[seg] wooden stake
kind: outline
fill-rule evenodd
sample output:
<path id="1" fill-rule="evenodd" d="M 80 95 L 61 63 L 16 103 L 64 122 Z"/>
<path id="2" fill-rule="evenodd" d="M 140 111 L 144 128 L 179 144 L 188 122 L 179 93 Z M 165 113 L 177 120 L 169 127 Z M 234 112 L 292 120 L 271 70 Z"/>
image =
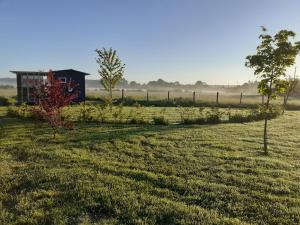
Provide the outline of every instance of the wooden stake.
<path id="1" fill-rule="evenodd" d="M 122 103 L 124 100 L 124 89 L 122 89 Z"/>
<path id="2" fill-rule="evenodd" d="M 242 104 L 243 93 L 241 91 L 240 98 L 240 104 Z"/>
<path id="3" fill-rule="evenodd" d="M 148 89 L 146 95 L 147 105 L 149 102 L 149 98 Z"/>
<path id="4" fill-rule="evenodd" d="M 196 94 L 194 90 L 193 95 L 193 103 L 195 103 L 196 97 L 195 99 L 195 94 Z"/>

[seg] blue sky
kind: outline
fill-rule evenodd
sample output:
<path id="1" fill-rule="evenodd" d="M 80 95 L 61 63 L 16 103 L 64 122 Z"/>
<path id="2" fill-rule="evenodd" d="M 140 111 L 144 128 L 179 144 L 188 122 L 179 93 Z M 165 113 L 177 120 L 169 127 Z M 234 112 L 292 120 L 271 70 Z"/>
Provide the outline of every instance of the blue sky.
<path id="1" fill-rule="evenodd" d="M 40 70 L 73 68 L 93 74 L 89 78 L 98 78 L 94 52 L 95 48 L 112 47 L 116 49 L 120 57 L 126 65 L 125 79 L 144 82 L 161 78 L 170 81 L 179 81 L 185 83 L 190 83 L 201 80 L 211 84 L 232 84 L 241 83 L 255 78 L 252 71 L 244 67 L 245 56 L 255 52 L 261 25 L 266 26 L 272 34 L 283 28 L 295 30 L 300 41 L 300 0 L 294 0 L 198 0 L 61 0 L 0 0 L 0 77 L 13 77 L 8 70 Z M 299 57 L 296 62 L 300 66 Z"/>

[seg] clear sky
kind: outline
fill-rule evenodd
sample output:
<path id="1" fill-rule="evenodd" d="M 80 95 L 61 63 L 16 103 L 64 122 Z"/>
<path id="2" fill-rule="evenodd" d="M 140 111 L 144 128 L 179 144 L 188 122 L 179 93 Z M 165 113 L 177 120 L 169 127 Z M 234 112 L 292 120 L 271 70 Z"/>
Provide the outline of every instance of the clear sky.
<path id="1" fill-rule="evenodd" d="M 300 41 L 300 0 L 129 0 L 0 0 L 0 77 L 13 77 L 8 70 L 35 70 L 62 69 L 73 68 L 93 74 L 89 78 L 98 78 L 94 49 L 105 47 L 113 47 L 126 65 L 125 79 L 143 82 L 162 78 L 168 81 L 179 81 L 185 83 L 190 83 L 201 80 L 211 84 L 234 84 L 254 80 L 253 71 L 244 67 L 245 56 L 255 52 L 261 25 L 266 26 L 272 34 L 282 28 L 291 29 L 297 33 Z M 300 66 L 299 57 L 296 62 Z"/>

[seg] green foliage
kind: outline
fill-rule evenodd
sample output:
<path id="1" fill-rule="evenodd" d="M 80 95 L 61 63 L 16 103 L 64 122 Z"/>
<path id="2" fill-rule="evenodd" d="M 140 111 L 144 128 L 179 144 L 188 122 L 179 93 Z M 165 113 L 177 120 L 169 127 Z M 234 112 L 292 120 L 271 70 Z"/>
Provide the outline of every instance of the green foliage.
<path id="1" fill-rule="evenodd" d="M 169 122 L 165 117 L 161 116 L 154 116 L 153 119 L 154 124 L 157 125 L 169 125 Z"/>
<path id="2" fill-rule="evenodd" d="M 260 105 L 258 110 L 258 114 L 261 114 L 263 118 L 265 115 L 267 119 L 272 119 L 277 117 L 281 115 L 282 115 L 283 111 L 283 106 L 281 105 L 269 105 L 269 107 L 266 106 L 266 104 L 261 104 L 263 105 Z"/>
<path id="3" fill-rule="evenodd" d="M 266 108 L 266 112 L 269 110 L 270 100 L 275 99 L 278 95 L 286 92 L 287 84 L 283 79 L 286 75 L 286 69 L 294 64 L 297 56 L 300 51 L 300 42 L 294 42 L 290 40 L 295 37 L 296 34 L 292 31 L 284 30 L 279 31 L 274 37 L 266 33 L 267 29 L 262 27 L 263 34 L 260 35 L 261 43 L 257 48 L 257 54 L 247 56 L 245 65 L 250 68 L 254 68 L 254 74 L 260 77 L 260 81 L 258 87 L 259 93 L 267 97 Z M 264 133 L 264 150 L 265 154 L 268 154 L 267 145 L 268 147 L 267 136 L 267 127 L 268 113 L 265 114 Z"/>
<path id="4" fill-rule="evenodd" d="M 228 118 L 228 122 L 233 123 L 237 123 L 252 122 L 257 121 L 264 120 L 264 119 L 266 115 L 268 120 L 277 118 L 278 117 L 283 114 L 283 109 L 281 105 L 273 105 L 269 106 L 269 109 L 266 108 L 266 105 L 260 105 L 258 109 L 252 109 L 251 111 L 243 113 L 233 113 L 235 114 L 229 113 Z"/>
<path id="5" fill-rule="evenodd" d="M 114 122 L 117 123 L 119 122 L 120 123 L 122 122 L 125 116 L 123 112 L 123 107 L 121 104 L 119 105 L 118 106 L 113 108 L 112 115 Z"/>
<path id="6" fill-rule="evenodd" d="M 0 96 L 0 106 L 6 106 L 10 105 L 9 99 L 5 97 Z"/>
<path id="7" fill-rule="evenodd" d="M 94 120 L 94 116 L 93 116 L 96 110 L 95 106 L 91 104 L 87 104 L 84 102 L 82 103 L 81 103 L 79 107 L 79 111 L 78 120 L 80 121 L 89 122 L 87 121 L 92 121 Z"/>
<path id="8" fill-rule="evenodd" d="M 171 101 L 156 99 L 148 101 L 144 100 L 127 97 L 124 101 L 121 101 L 121 99 L 116 100 L 117 105 L 118 104 L 122 103 L 124 107 L 125 106 L 133 106 L 136 104 L 138 104 L 142 106 L 163 107 L 185 107 L 183 108 L 192 107 L 213 107 L 226 108 L 230 107 L 235 108 L 256 108 L 257 104 L 261 102 L 261 97 L 257 98 L 256 96 L 256 100 L 252 103 L 245 104 L 233 103 L 222 103 L 222 102 L 217 105 L 216 105 L 215 101 L 211 102 L 203 101 L 198 101 L 194 102 L 191 100 L 182 98 L 174 99 L 174 101 Z M 231 99 L 230 100 L 231 102 L 236 99 Z M 238 99 L 235 101 L 238 102 Z"/>
<path id="9" fill-rule="evenodd" d="M 252 120 L 252 118 L 248 115 L 244 115 L 241 113 L 238 113 L 231 115 L 230 113 L 228 121 L 232 123 L 236 123 L 251 122 Z"/>
<path id="10" fill-rule="evenodd" d="M 144 119 L 143 114 L 144 108 L 137 103 L 136 103 L 133 109 L 131 109 L 128 116 L 126 121 L 128 122 L 126 123 L 133 124 L 147 124 L 147 121 Z"/>
<path id="11" fill-rule="evenodd" d="M 97 54 L 97 58 L 96 60 L 99 66 L 98 72 L 101 78 L 101 83 L 106 90 L 109 91 L 110 95 L 110 99 L 112 102 L 112 90 L 115 86 L 123 77 L 124 70 L 125 66 L 121 61 L 117 55 L 116 51 L 111 48 L 108 50 L 104 48 L 102 50 L 96 49 L 95 51 Z"/>
<path id="12" fill-rule="evenodd" d="M 109 111 L 109 106 L 107 102 L 103 102 L 105 103 L 98 105 L 97 103 L 95 106 L 97 110 L 96 111 L 96 115 L 97 121 L 98 121 L 102 123 L 103 123 L 107 122 L 107 120 L 109 116 L 108 116 L 110 112 Z"/>
<path id="13" fill-rule="evenodd" d="M 220 111 L 219 108 L 215 107 L 213 108 L 211 108 L 211 110 L 207 112 L 206 118 L 206 122 L 210 124 L 216 124 L 221 122 L 222 121 L 222 117 L 224 114 L 224 112 Z"/>
<path id="14" fill-rule="evenodd" d="M 27 104 L 24 103 L 19 106 L 9 106 L 7 110 L 7 116 L 11 117 L 26 118 L 31 118 L 32 116 L 32 115 L 31 111 L 32 107 L 27 105 Z"/>
<path id="15" fill-rule="evenodd" d="M 188 121 L 192 120 L 194 115 L 194 107 L 180 107 L 179 106 L 178 111 L 180 115 L 181 123 L 188 123 Z"/>
<path id="16" fill-rule="evenodd" d="M 294 65 L 296 56 L 297 56 L 300 50 L 300 42 L 291 43 L 290 39 L 295 37 L 295 33 L 291 31 L 285 30 L 280 31 L 272 37 L 271 35 L 265 33 L 266 29 L 264 27 L 263 32 L 265 32 L 258 37 L 261 39 L 261 44 L 257 48 L 257 53 L 254 55 L 250 55 L 246 57 L 246 66 L 254 69 L 254 74 L 259 76 L 261 79 L 258 86 L 259 93 L 263 95 L 267 95 L 273 98 L 275 98 L 277 94 L 285 92 L 285 85 L 281 78 L 286 75 L 286 69 L 290 66 Z"/>
<path id="17" fill-rule="evenodd" d="M 96 104 L 82 103 L 79 105 L 74 105 L 65 108 L 62 114 L 65 121 L 72 122 L 80 121 L 81 122 L 97 122 L 103 124 L 107 123 L 124 124 L 124 123 L 131 124 L 150 124 L 150 123 L 167 125 L 176 123 L 185 124 L 211 124 L 231 122 L 247 122 L 263 120 L 265 113 L 268 113 L 268 119 L 276 118 L 281 115 L 283 111 L 281 105 L 276 105 L 269 107 L 269 110 L 265 110 L 265 105 L 261 105 L 258 109 L 246 110 L 240 110 L 234 109 L 233 112 L 222 109 L 216 108 L 193 107 L 189 108 L 185 107 L 163 108 L 151 107 L 143 107 L 138 104 L 134 107 L 125 107 L 122 105 L 116 106 L 111 109 L 109 105 L 104 103 L 102 104 Z M 32 118 L 38 120 L 42 120 L 42 118 L 34 117 L 34 114 L 31 113 L 34 107 L 24 104 L 20 106 L 10 106 L 7 110 L 7 115 L 10 117 L 27 118 Z"/>
<path id="18" fill-rule="evenodd" d="M 167 108 L 163 108 L 163 110 L 162 108 L 158 115 L 154 116 L 153 119 L 154 124 L 159 125 L 169 125 L 169 120 L 165 117 L 166 109 Z"/>
<path id="19" fill-rule="evenodd" d="M 181 123 L 184 124 L 205 124 L 206 122 L 206 117 L 204 113 L 205 108 L 203 107 L 196 108 L 192 107 L 179 107 L 178 110 L 180 115 Z"/>

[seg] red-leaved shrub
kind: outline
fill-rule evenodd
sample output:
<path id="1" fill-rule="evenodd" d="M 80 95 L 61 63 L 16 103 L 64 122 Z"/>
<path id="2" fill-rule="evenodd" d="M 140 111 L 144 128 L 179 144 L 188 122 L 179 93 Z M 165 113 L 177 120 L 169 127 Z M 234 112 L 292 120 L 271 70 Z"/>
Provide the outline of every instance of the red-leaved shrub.
<path id="1" fill-rule="evenodd" d="M 61 81 L 55 79 L 54 74 L 50 69 L 48 74 L 48 78 L 46 82 L 40 82 L 35 84 L 34 96 L 37 100 L 37 106 L 32 109 L 32 113 L 35 118 L 43 119 L 50 125 L 53 130 L 53 137 L 55 137 L 59 129 L 62 128 L 73 129 L 74 127 L 72 123 L 68 121 L 66 121 L 62 115 L 62 109 L 66 106 L 70 105 L 78 96 L 78 92 L 75 90 L 76 84 L 73 82 L 62 83 Z"/>

